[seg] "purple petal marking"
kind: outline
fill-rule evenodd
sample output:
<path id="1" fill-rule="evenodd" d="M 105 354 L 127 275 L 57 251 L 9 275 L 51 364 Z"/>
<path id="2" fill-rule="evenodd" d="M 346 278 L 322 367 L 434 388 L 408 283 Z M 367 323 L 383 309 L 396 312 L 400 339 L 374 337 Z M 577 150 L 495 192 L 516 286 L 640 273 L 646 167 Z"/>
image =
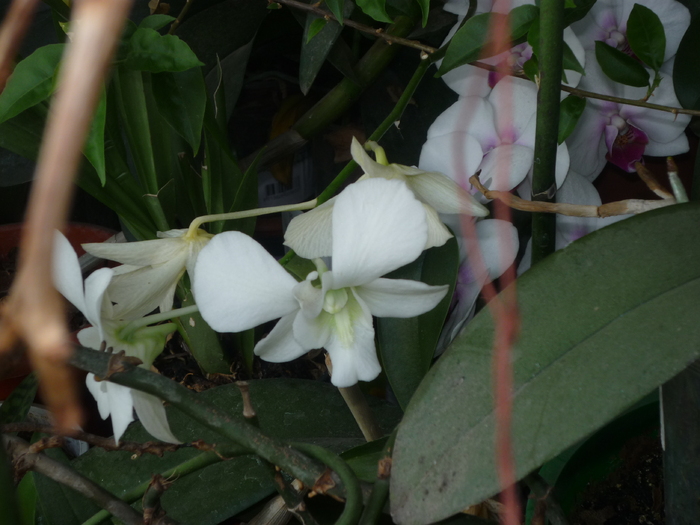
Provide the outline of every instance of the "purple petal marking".
<path id="1" fill-rule="evenodd" d="M 635 172 L 634 164 L 638 161 L 642 161 L 642 156 L 649 141 L 648 136 L 641 130 L 633 126 L 628 124 L 625 129 L 620 130 L 612 145 L 612 149 L 608 145 L 608 152 L 605 159 L 628 172 Z M 612 126 L 606 126 L 606 137 L 608 128 Z"/>

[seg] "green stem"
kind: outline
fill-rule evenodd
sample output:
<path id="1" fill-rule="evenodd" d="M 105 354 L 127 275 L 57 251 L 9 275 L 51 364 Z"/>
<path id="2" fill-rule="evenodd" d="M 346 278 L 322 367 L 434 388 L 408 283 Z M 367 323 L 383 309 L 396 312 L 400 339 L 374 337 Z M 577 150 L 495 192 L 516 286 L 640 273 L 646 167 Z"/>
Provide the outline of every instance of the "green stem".
<path id="1" fill-rule="evenodd" d="M 377 478 L 374 484 L 370 497 L 360 520 L 359 525 L 374 525 L 378 522 L 389 494 L 389 489 L 391 469 L 391 460 L 397 429 L 395 429 L 388 439 L 384 449 L 384 453 L 378 464 L 378 469 Z"/>
<path id="2" fill-rule="evenodd" d="M 540 11 L 540 49 L 539 64 L 540 86 L 537 98 L 536 133 L 534 157 L 534 167 L 532 189 L 532 197 L 533 201 L 553 202 L 556 192 L 556 182 L 555 178 L 558 137 L 559 109 L 561 86 L 563 46 L 564 12 L 564 3 L 560 0 L 541 0 Z M 536 263 L 555 251 L 555 214 L 534 213 L 532 217 L 532 265 Z M 517 107 L 510 110 L 516 111 Z"/>
<path id="3" fill-rule="evenodd" d="M 149 325 L 173 319 L 198 312 L 199 310 L 197 305 L 194 305 L 186 307 L 172 310 L 165 312 L 142 317 L 142 318 L 132 321 L 122 328 L 120 334 L 122 337 L 127 338 L 139 329 Z M 172 326 L 173 330 L 176 330 L 175 325 Z"/>
<path id="4" fill-rule="evenodd" d="M 251 425 L 240 416 L 236 417 L 223 412 L 177 382 L 134 365 L 129 359 L 77 346 L 70 363 L 77 367 L 103 377 L 108 377 L 109 381 L 151 394 L 168 402 L 190 417 L 218 434 L 258 455 L 267 461 L 282 468 L 291 475 L 299 479 L 306 485 L 313 486 L 326 470 L 321 464 L 276 439 L 267 436 Z M 347 490 L 339 477 L 334 476 L 335 486 L 331 493 L 344 497 Z M 112 366 L 110 370 L 110 359 Z"/>

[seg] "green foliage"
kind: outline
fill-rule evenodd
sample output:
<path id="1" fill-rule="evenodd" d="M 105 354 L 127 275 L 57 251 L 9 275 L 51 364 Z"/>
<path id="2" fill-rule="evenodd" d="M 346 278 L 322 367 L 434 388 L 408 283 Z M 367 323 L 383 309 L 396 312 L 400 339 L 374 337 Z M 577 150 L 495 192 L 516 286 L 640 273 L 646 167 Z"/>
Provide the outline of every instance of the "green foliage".
<path id="1" fill-rule="evenodd" d="M 488 41 L 491 26 L 497 18 L 502 20 L 507 16 L 495 13 L 484 13 L 475 16 L 468 20 L 456 33 L 450 42 L 444 59 L 438 71 L 438 75 L 442 75 L 461 65 L 496 54 L 502 50 Z M 510 40 L 514 42 L 526 35 L 532 24 L 539 15 L 539 9 L 532 5 L 524 5 L 512 10 L 508 16 L 511 30 Z"/>
<path id="2" fill-rule="evenodd" d="M 305 23 L 305 42 L 302 46 L 299 63 L 299 86 L 303 94 L 307 95 L 317 75 L 328 56 L 341 33 L 342 29 L 341 25 L 334 21 L 327 22 L 322 18 L 317 18 L 313 15 L 309 14 L 306 18 Z"/>
<path id="3" fill-rule="evenodd" d="M 698 49 L 700 49 L 700 18 L 695 18 L 691 23 L 683 38 L 680 43 L 675 59 L 673 71 L 673 78 L 675 93 L 682 107 L 695 110 L 700 109 L 700 61 L 697 60 Z"/>
<path id="4" fill-rule="evenodd" d="M 357 0 L 357 4 L 363 12 L 375 20 L 382 22 L 391 23 L 393 21 L 386 11 L 386 0 Z"/>
<path id="5" fill-rule="evenodd" d="M 54 89 L 55 77 L 65 46 L 61 44 L 51 44 L 38 49 L 17 65 L 5 88 L 0 95 L 0 122 L 4 122 L 33 106 L 48 99 Z"/>
<path id="6" fill-rule="evenodd" d="M 593 6 L 597 0 L 574 0 L 571 2 L 575 5 L 572 8 L 569 4 L 565 5 L 564 20 L 565 25 L 568 26 L 584 17 Z"/>
<path id="7" fill-rule="evenodd" d="M 86 141 L 84 148 L 84 154 L 94 168 L 102 186 L 106 185 L 106 175 L 105 144 L 104 139 L 107 107 L 106 93 L 103 90 L 100 97 Z"/>
<path id="8" fill-rule="evenodd" d="M 151 29 L 157 31 L 170 24 L 176 20 L 175 17 L 163 14 L 154 14 L 156 15 L 151 15 L 145 18 L 140 22 L 139 27 L 144 28 Z"/>
<path id="9" fill-rule="evenodd" d="M 0 406 L 0 424 L 6 424 L 20 422 L 24 420 L 29 412 L 36 395 L 38 385 L 38 381 L 35 373 L 31 373 L 14 389 L 7 399 L 4 400 Z"/>
<path id="10" fill-rule="evenodd" d="M 345 3 L 344 0 L 326 0 L 326 4 L 341 25 L 343 24 L 344 18 Z"/>
<path id="11" fill-rule="evenodd" d="M 605 43 L 600 41 L 595 41 L 595 50 L 596 58 L 603 72 L 614 81 L 623 84 L 638 87 L 644 87 L 649 85 L 650 76 L 647 70 L 640 63 L 630 56 Z"/>
<path id="12" fill-rule="evenodd" d="M 452 238 L 444 245 L 424 252 L 417 260 L 402 268 L 391 273 L 389 278 L 417 280 L 432 285 L 448 285 L 449 289 L 442 301 L 436 308 L 417 317 L 405 319 L 391 318 L 377 318 L 377 336 L 382 364 L 393 391 L 401 407 L 405 409 L 414 392 L 429 369 L 450 304 L 455 285 L 459 261 L 459 253 L 456 240 Z"/>
<path id="13" fill-rule="evenodd" d="M 511 433 L 517 477 L 521 477 L 618 415 L 621 411 L 670 378 L 700 355 L 700 332 L 696 320 L 696 299 L 700 289 L 700 270 L 695 262 L 700 254 L 700 234 L 696 226 L 700 216 L 699 204 L 683 204 L 640 215 L 589 235 L 540 262 L 518 280 L 518 300 L 521 317 L 521 334 L 513 349 L 514 397 Z M 500 491 L 495 462 L 492 356 L 493 322 L 488 308 L 477 316 L 426 377 L 413 398 L 398 432 L 392 470 L 392 512 L 399 522 L 409 524 L 438 520 Z"/>
<path id="14" fill-rule="evenodd" d="M 316 18 L 311 21 L 306 32 L 306 36 L 305 41 L 307 45 L 326 25 L 328 21 L 323 18 Z"/>
<path id="15" fill-rule="evenodd" d="M 577 123 L 585 108 L 586 103 L 586 99 L 574 95 L 570 95 L 561 101 L 560 108 L 558 135 L 558 144 L 563 143 L 566 138 L 573 132 Z"/>
<path id="16" fill-rule="evenodd" d="M 640 4 L 635 4 L 629 16 L 627 24 L 627 39 L 630 46 L 635 55 L 643 62 L 655 71 L 658 71 L 664 60 L 666 48 L 666 39 L 663 26 L 658 16 L 650 9 Z"/>
<path id="17" fill-rule="evenodd" d="M 125 66 L 135 71 L 147 71 L 153 73 L 184 71 L 191 68 L 204 65 L 197 57 L 187 44 L 174 35 L 161 35 L 154 30 L 147 27 L 139 27 L 130 38 L 128 45 L 128 51 L 125 61 Z"/>

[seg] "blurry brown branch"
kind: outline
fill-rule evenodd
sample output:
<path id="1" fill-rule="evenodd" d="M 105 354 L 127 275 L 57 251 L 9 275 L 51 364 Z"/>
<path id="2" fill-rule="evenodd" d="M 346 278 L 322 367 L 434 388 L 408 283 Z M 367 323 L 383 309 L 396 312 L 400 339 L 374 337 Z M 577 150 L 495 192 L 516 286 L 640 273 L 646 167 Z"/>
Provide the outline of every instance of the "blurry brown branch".
<path id="1" fill-rule="evenodd" d="M 3 20 L 0 30 L 0 93 L 4 90 L 7 80 L 12 72 L 15 58 L 18 52 L 24 36 L 31 22 L 32 18 L 38 0 L 13 0 Z"/>

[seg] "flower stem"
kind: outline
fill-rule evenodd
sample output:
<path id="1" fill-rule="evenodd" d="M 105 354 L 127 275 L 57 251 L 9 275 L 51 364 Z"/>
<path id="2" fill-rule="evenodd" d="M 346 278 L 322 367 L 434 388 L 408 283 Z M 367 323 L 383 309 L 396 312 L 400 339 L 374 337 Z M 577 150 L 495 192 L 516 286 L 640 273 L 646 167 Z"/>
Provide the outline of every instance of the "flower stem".
<path id="1" fill-rule="evenodd" d="M 312 200 L 296 204 L 262 208 L 227 213 L 207 215 L 198 217 L 193 220 L 189 227 L 185 237 L 190 238 L 197 235 L 197 231 L 202 224 L 210 222 L 248 218 L 287 211 L 295 211 L 308 210 L 314 208 L 317 204 L 317 199 Z"/>
<path id="2" fill-rule="evenodd" d="M 197 305 L 193 305 L 184 308 L 176 309 L 165 312 L 142 317 L 142 318 L 132 321 L 122 328 L 120 335 L 126 339 L 139 329 L 156 323 L 173 319 L 178 317 L 195 313 L 199 311 Z"/>

